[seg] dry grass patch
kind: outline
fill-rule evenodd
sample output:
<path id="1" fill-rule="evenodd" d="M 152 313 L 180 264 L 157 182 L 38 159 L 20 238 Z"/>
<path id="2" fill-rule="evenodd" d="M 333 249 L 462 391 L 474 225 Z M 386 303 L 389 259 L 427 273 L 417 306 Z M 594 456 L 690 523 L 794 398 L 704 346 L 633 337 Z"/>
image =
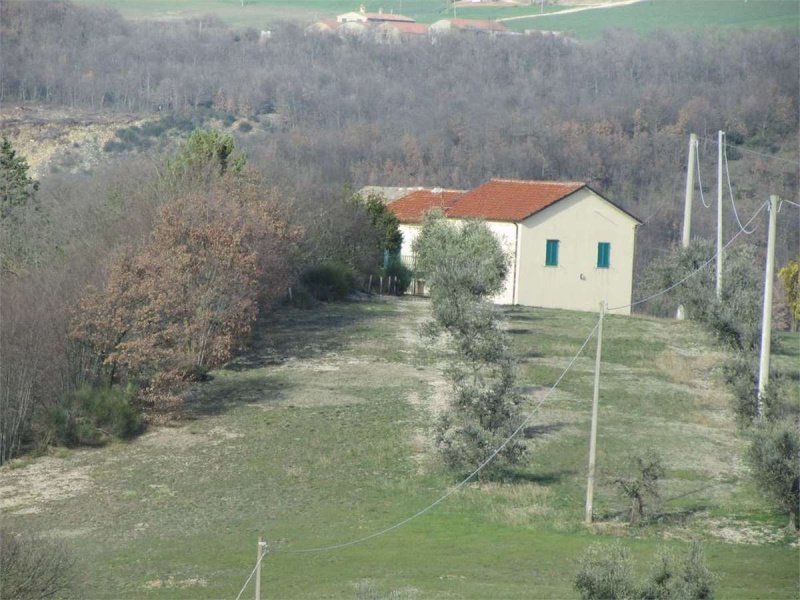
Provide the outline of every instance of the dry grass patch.
<path id="1" fill-rule="evenodd" d="M 41 504 L 58 502 L 88 492 L 93 485 L 89 466 L 74 466 L 63 460 L 50 457 L 42 457 L 32 464 L 22 469 L 3 469 L 0 473 L 0 512 L 7 514 L 32 514 L 40 511 Z"/>

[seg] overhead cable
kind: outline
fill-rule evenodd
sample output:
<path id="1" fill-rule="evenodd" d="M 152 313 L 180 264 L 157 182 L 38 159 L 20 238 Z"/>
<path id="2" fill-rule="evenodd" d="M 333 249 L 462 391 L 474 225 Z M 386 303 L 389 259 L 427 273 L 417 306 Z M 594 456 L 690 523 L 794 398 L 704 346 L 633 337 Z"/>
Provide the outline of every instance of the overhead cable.
<path id="1" fill-rule="evenodd" d="M 651 295 L 628 304 L 607 308 L 608 312 L 633 307 L 656 298 L 672 290 L 691 278 L 715 260 L 719 251 L 717 251 L 705 262 L 699 267 L 677 282 L 662 290 Z M 770 203 L 766 202 L 759 207 L 750 219 L 745 225 L 746 228 L 750 223 L 754 221 L 756 217 Z M 733 243 L 742 232 L 740 229 L 720 250 L 724 250 Z"/>
<path id="2" fill-rule="evenodd" d="M 577 352 L 549 390 L 530 412 L 519 426 L 473 471 L 461 481 L 433 502 L 412 515 L 388 527 L 384 528 L 366 536 L 345 542 L 323 546 L 292 550 L 273 550 L 272 553 L 292 554 L 298 554 L 322 552 L 345 548 L 382 536 L 405 525 L 428 512 L 465 486 L 470 481 L 488 465 L 528 424 L 532 418 L 555 390 L 581 354 L 599 326 L 599 319 L 581 345 Z M 266 555 L 266 551 L 260 556 L 236 598 L 236 600 L 240 600 L 242 594 Z"/>
<path id="3" fill-rule="evenodd" d="M 800 163 L 798 160 L 786 159 L 781 157 L 760 152 L 756 151 L 740 145 L 737 145 L 736 147 L 738 151 L 776 160 L 790 164 L 797 165 Z M 712 138 L 702 137 L 704 141 L 715 144 L 718 144 L 718 140 Z"/>
<path id="4" fill-rule="evenodd" d="M 546 395 L 540 400 L 523 421 L 485 460 L 466 477 L 436 500 L 412 515 L 393 525 L 363 537 L 346 542 L 324 546 L 293 550 L 275 550 L 276 553 L 295 554 L 321 552 L 349 547 L 375 538 L 390 532 L 412 521 L 428 512 L 449 497 L 462 488 L 477 475 L 527 426 L 531 419 L 548 399 L 581 354 L 599 325 L 599 319 L 567 366 L 548 391 Z"/>
<path id="5" fill-rule="evenodd" d="M 734 199 L 730 177 L 727 155 L 727 143 L 723 141 L 723 152 L 725 171 L 726 173 L 727 185 L 735 219 L 742 233 L 749 235 L 755 232 L 755 227 L 749 231 L 741 224 L 735 204 Z"/>
<path id="6" fill-rule="evenodd" d="M 267 554 L 269 550 L 264 550 L 260 555 L 257 561 L 255 566 L 249 575 L 242 587 L 235 600 L 240 600 L 243 593 L 249 583 L 258 569 L 264 558 Z"/>
<path id="7" fill-rule="evenodd" d="M 699 153 L 699 141 L 696 141 L 696 150 L 695 154 L 696 162 L 696 169 L 699 188 L 701 201 L 706 208 L 710 208 L 710 203 L 706 203 L 703 192 L 703 187 L 701 179 Z"/>

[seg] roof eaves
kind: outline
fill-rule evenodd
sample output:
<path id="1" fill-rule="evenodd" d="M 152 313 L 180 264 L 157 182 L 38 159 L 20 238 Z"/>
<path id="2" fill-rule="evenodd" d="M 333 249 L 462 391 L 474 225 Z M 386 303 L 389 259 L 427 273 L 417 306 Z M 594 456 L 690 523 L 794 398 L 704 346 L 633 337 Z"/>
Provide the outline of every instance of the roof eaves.
<path id="1" fill-rule="evenodd" d="M 610 200 L 587 184 L 586 183 L 585 187 L 607 202 L 626 215 L 635 221 L 636 221 L 637 225 L 642 225 L 644 222 L 630 212 L 626 210 L 616 203 Z"/>

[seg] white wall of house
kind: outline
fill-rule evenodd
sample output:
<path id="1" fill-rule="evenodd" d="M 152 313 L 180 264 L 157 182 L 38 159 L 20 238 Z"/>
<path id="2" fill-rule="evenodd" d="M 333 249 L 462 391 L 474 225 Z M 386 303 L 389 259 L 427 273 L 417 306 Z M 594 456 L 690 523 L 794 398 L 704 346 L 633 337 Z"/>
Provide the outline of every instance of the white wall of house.
<path id="1" fill-rule="evenodd" d="M 629 304 L 631 299 L 636 220 L 604 200 L 585 187 L 572 195 L 531 216 L 520 224 L 520 250 L 517 303 L 525 305 L 592 311 L 598 310 L 600 301 L 605 299 L 610 307 Z M 546 248 L 548 239 L 559 240 L 558 266 L 546 266 Z M 610 262 L 608 268 L 597 268 L 598 242 L 610 243 Z M 630 308 L 615 312 L 617 314 L 630 314 Z"/>
<path id="2" fill-rule="evenodd" d="M 404 224 L 400 223 L 398 228 L 402 234 L 403 238 L 400 255 L 404 264 L 410 268 L 414 268 L 414 262 L 413 243 L 419 233 L 421 226 L 416 224 Z"/>
<path id="3" fill-rule="evenodd" d="M 516 268 L 516 261 L 517 227 L 515 223 L 498 222 L 486 221 L 487 225 L 500 242 L 501 246 L 509 258 L 509 269 L 502 291 L 492 298 L 493 302 L 500 304 L 514 304 L 514 283 Z M 415 266 L 414 262 L 413 243 L 420 231 L 422 225 L 410 224 L 400 224 L 399 228 L 403 236 L 403 243 L 401 247 L 401 260 L 412 270 Z M 458 224 L 463 222 L 452 218 L 451 222 Z"/>
<path id="4" fill-rule="evenodd" d="M 337 16 L 336 18 L 337 22 L 341 23 L 350 22 L 360 22 L 365 23 L 368 19 L 364 13 L 356 12 L 349 12 Z"/>

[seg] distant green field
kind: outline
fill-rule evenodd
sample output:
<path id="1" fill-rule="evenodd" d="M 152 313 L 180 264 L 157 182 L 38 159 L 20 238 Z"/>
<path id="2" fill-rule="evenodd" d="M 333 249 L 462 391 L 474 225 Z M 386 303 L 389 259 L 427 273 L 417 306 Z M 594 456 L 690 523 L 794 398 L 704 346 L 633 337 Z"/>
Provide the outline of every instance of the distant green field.
<path id="1" fill-rule="evenodd" d="M 534 29 L 550 31 L 568 31 L 580 38 L 589 39 L 598 36 L 606 29 L 617 27 L 644 33 L 657 29 L 693 29 L 716 26 L 725 27 L 757 27 L 800 28 L 800 3 L 796 0 L 644 0 L 641 4 L 561 15 L 541 16 L 537 6 L 456 8 L 456 13 L 459 18 L 494 19 L 531 15 L 532 18 L 507 21 L 506 26 L 515 31 Z M 355 10 L 363 3 L 368 11 L 384 11 L 404 14 L 426 24 L 454 15 L 445 0 L 321 0 L 244 0 L 244 6 L 241 0 L 77 0 L 83 3 L 114 7 L 127 17 L 138 19 L 174 19 L 213 14 L 232 26 L 263 28 L 280 21 L 308 22 Z M 565 4 L 545 7 L 545 13 L 572 8 Z"/>
<path id="2" fill-rule="evenodd" d="M 596 37 L 609 28 L 622 28 L 644 33 L 660 29 L 699 29 L 707 27 L 755 27 L 792 28 L 796 31 L 800 31 L 800 3 L 796 0 L 645 0 L 640 3 L 616 8 L 604 9 L 510 21 L 505 24 L 511 29 L 519 31 L 530 29 L 570 32 L 578 38 L 589 39 Z"/>

